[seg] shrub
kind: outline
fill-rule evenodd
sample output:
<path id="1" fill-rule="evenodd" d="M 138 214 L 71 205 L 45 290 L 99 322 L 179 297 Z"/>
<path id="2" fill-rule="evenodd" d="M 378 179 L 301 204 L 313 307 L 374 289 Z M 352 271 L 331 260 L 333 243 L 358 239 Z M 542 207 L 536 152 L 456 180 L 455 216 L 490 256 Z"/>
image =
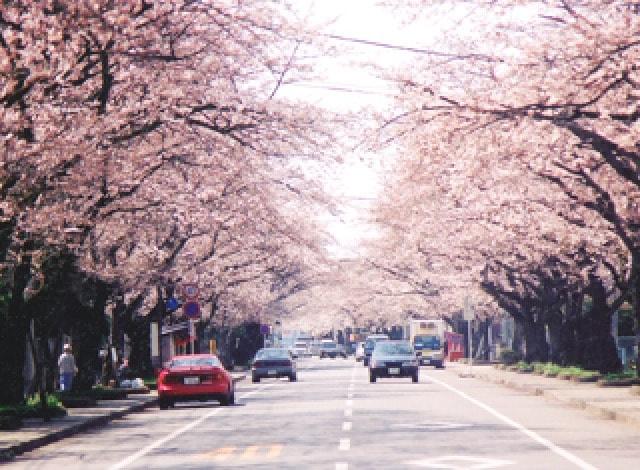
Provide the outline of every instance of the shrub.
<path id="1" fill-rule="evenodd" d="M 11 430 L 15 430 L 20 428 L 22 424 L 22 419 L 15 415 L 0 415 L 0 430 L 8 431 Z"/>
<path id="2" fill-rule="evenodd" d="M 505 363 L 503 364 L 511 365 L 515 364 L 521 359 L 521 355 L 517 352 L 512 350 L 503 350 L 500 352 L 500 356 L 499 358 L 500 362 Z"/>
<path id="3" fill-rule="evenodd" d="M 15 406 L 6 406 L 0 407 L 0 416 L 17 418 L 19 420 L 26 418 L 47 418 L 64 416 L 68 413 L 56 396 L 52 394 L 47 396 L 47 406 L 46 410 L 42 410 L 39 395 L 34 395 L 28 398 L 24 404 Z M 11 427 L 12 419 L 6 419 L 4 424 Z"/>
<path id="4" fill-rule="evenodd" d="M 543 368 L 543 372 L 545 376 L 554 377 L 558 375 L 562 368 L 559 366 L 555 364 L 551 363 L 547 363 Z"/>
<path id="5" fill-rule="evenodd" d="M 551 363 L 534 362 L 533 364 L 532 362 L 533 371 L 534 373 L 539 374 L 543 374 L 546 366 L 550 364 Z"/>

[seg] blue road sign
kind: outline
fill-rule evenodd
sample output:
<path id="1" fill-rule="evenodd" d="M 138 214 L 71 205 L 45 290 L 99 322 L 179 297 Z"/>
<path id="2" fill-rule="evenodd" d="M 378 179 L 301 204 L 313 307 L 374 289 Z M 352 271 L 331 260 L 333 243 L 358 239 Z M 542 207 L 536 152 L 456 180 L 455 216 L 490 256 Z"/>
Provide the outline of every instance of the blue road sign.
<path id="1" fill-rule="evenodd" d="M 200 310 L 200 306 L 198 302 L 190 301 L 184 303 L 183 308 L 183 312 L 186 317 L 191 319 L 195 319 L 200 318 L 201 311 Z"/>
<path id="2" fill-rule="evenodd" d="M 179 308 L 179 304 L 176 298 L 172 297 L 166 299 L 165 304 L 166 310 L 170 312 L 177 310 Z"/>

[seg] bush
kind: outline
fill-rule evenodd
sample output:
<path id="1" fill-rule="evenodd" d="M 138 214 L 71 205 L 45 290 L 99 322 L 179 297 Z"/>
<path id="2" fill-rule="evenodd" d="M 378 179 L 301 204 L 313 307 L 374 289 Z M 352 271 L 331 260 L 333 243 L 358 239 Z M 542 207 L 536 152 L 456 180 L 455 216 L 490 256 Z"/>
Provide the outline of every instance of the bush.
<path id="1" fill-rule="evenodd" d="M 502 350 L 500 353 L 499 361 L 507 365 L 513 365 L 517 363 L 521 359 L 521 355 L 517 352 L 512 350 Z"/>
<path id="2" fill-rule="evenodd" d="M 533 371 L 535 374 L 539 374 L 540 375 L 544 374 L 545 367 L 551 363 L 534 362 L 533 364 L 532 362 Z"/>
<path id="3" fill-rule="evenodd" d="M 532 365 L 526 362 L 521 360 L 516 363 L 515 366 L 516 371 L 523 373 L 526 373 L 533 372 L 534 369 Z"/>
<path id="4" fill-rule="evenodd" d="M 547 363 L 543 369 L 543 373 L 545 376 L 552 377 L 556 377 L 562 369 L 561 367 L 555 364 L 551 363 Z"/>
<path id="5" fill-rule="evenodd" d="M 34 395 L 28 398 L 24 404 L 15 406 L 0 406 L 0 417 L 5 417 L 5 425 L 10 426 L 16 421 L 11 418 L 16 418 L 19 420 L 27 418 L 48 418 L 64 416 L 68 413 L 56 396 L 52 394 L 47 396 L 47 407 L 44 411 L 41 407 L 40 399 L 38 395 Z"/>
<path id="6" fill-rule="evenodd" d="M 0 415 L 0 430 L 8 431 L 13 430 L 19 429 L 22 425 L 22 419 L 15 415 Z"/>

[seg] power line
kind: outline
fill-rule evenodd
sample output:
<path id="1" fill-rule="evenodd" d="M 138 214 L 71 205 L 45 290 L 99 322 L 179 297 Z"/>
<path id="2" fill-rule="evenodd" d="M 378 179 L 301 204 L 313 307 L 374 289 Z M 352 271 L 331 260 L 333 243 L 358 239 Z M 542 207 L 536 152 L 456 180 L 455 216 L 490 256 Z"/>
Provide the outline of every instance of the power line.
<path id="1" fill-rule="evenodd" d="M 445 58 L 462 60 L 473 59 L 481 60 L 491 62 L 500 62 L 501 59 L 481 54 L 455 54 L 436 51 L 429 49 L 411 47 L 396 45 L 388 43 L 384 43 L 376 41 L 331 34 L 325 34 L 322 36 L 335 40 L 360 44 L 371 46 L 422 54 Z"/>
<path id="2" fill-rule="evenodd" d="M 376 95 L 389 96 L 394 96 L 394 94 L 390 92 L 377 91 L 360 89 L 352 88 L 344 86 L 321 85 L 317 84 L 303 83 L 288 83 L 287 86 L 294 86 L 310 88 L 323 89 L 334 91 L 355 93 L 364 94 Z"/>

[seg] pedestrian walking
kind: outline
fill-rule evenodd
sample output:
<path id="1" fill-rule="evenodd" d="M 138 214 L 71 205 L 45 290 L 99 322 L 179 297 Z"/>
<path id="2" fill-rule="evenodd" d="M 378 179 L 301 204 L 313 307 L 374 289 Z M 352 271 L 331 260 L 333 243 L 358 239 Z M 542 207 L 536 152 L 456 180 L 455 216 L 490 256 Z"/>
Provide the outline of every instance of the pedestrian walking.
<path id="1" fill-rule="evenodd" d="M 58 360 L 58 364 L 60 375 L 60 391 L 69 391 L 72 389 L 73 379 L 77 369 L 74 357 L 72 354 L 70 344 L 64 344 L 63 351 Z"/>

